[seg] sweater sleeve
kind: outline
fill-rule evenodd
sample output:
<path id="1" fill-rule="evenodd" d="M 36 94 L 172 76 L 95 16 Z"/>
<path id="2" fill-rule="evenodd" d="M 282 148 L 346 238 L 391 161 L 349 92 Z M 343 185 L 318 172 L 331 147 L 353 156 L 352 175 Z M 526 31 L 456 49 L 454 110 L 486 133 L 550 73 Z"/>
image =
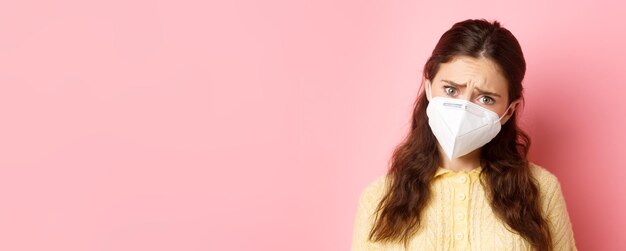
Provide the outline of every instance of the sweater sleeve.
<path id="1" fill-rule="evenodd" d="M 352 238 L 351 251 L 383 250 L 379 243 L 371 242 L 369 239 L 369 235 L 374 223 L 374 212 L 378 202 L 378 194 L 383 179 L 379 178 L 367 185 L 361 193 L 359 197 L 353 229 L 353 234 Z"/>
<path id="2" fill-rule="evenodd" d="M 546 205 L 545 204 L 547 218 L 552 236 L 553 246 L 553 250 L 558 251 L 562 250 L 571 251 L 577 251 L 574 238 L 572 227 L 567 209 L 566 203 L 562 192 L 560 184 L 556 176 L 549 174 L 547 178 L 548 181 L 545 188 L 547 188 L 545 197 Z"/>

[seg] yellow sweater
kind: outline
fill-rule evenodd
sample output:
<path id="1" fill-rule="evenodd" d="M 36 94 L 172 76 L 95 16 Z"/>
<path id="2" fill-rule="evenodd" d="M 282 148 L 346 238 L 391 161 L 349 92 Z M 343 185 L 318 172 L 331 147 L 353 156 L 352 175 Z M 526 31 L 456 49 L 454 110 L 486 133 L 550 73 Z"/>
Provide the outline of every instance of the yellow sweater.
<path id="1" fill-rule="evenodd" d="M 468 172 L 456 172 L 439 167 L 436 173 L 435 178 L 432 184 L 433 192 L 430 204 L 423 210 L 423 223 L 418 231 L 412 238 L 408 250 L 534 250 L 530 244 L 519 235 L 508 230 L 508 226 L 494 215 L 488 201 L 485 196 L 485 191 L 478 178 L 481 167 L 476 168 Z M 552 235 L 554 250 L 577 250 L 575 243 L 571 224 L 559 182 L 555 176 L 544 168 L 531 163 L 531 170 L 539 185 L 543 213 L 547 217 Z M 352 240 L 352 251 L 379 250 L 393 251 L 406 250 L 401 243 L 387 244 L 382 244 L 378 242 L 372 242 L 367 239 L 374 222 L 374 211 L 388 186 L 386 175 L 382 175 L 369 183 L 361 193 L 355 219 Z"/>

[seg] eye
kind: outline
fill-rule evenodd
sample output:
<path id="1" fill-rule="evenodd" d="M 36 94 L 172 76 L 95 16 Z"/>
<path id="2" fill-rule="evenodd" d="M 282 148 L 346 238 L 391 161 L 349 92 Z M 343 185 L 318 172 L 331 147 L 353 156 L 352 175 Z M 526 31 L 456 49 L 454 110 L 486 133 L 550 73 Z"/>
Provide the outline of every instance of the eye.
<path id="1" fill-rule="evenodd" d="M 455 87 L 449 86 L 444 86 L 444 90 L 447 95 L 450 96 L 456 96 L 457 94 L 457 89 Z"/>
<path id="2" fill-rule="evenodd" d="M 484 104 L 489 105 L 494 103 L 495 101 L 492 97 L 488 96 L 483 96 L 481 97 L 480 97 L 479 101 Z"/>

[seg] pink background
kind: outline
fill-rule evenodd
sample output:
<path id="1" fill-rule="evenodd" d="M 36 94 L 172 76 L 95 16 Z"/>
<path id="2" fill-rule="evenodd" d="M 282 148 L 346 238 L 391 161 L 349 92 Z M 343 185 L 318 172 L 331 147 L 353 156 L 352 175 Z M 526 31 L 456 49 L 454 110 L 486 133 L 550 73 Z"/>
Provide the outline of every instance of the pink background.
<path id="1" fill-rule="evenodd" d="M 527 102 L 522 123 L 534 140 L 530 159 L 557 175 L 564 190 L 579 250 L 626 250 L 626 198 L 625 131 L 626 41 L 624 8 L 615 1 L 473 1 L 426 1 L 210 1 L 72 1 L 1 1 L 0 7 L 0 250 L 349 250 L 357 197 L 366 184 L 386 171 L 391 152 L 406 133 L 422 67 L 442 33 L 454 23 L 469 18 L 497 19 L 518 37 L 529 65 L 525 81 Z"/>

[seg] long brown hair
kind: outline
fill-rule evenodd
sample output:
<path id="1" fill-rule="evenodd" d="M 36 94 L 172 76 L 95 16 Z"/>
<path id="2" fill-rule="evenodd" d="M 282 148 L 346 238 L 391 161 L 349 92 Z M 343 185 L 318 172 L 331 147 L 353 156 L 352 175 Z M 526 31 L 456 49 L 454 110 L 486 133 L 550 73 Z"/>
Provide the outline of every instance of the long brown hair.
<path id="1" fill-rule="evenodd" d="M 480 155 L 482 170 L 480 176 L 494 214 L 505 222 L 509 228 L 524 238 L 538 250 L 551 250 L 551 236 L 547 222 L 541 212 L 539 200 L 539 192 L 536 180 L 532 177 L 527 156 L 530 145 L 530 137 L 517 126 L 517 111 L 502 127 L 497 136 L 481 148 Z M 411 129 L 407 136 L 394 150 L 388 175 L 392 177 L 391 185 L 378 205 L 375 223 L 370 232 L 369 238 L 374 241 L 393 242 L 402 241 L 406 248 L 412 235 L 416 233 L 421 223 L 421 213 L 431 198 L 430 184 L 440 163 L 440 158 L 436 140 L 428 124 L 426 109 L 428 101 L 422 90 L 414 105 Z M 463 55 L 477 58 L 484 57 L 493 60 L 500 68 L 508 83 L 509 103 L 522 97 L 522 82 L 526 69 L 525 60 L 519 43 L 509 30 L 502 27 L 498 21 L 491 23 L 483 19 L 469 19 L 455 24 L 443 34 L 423 68 L 424 79 L 433 80 L 441 63 L 449 62 L 456 56 Z"/>

